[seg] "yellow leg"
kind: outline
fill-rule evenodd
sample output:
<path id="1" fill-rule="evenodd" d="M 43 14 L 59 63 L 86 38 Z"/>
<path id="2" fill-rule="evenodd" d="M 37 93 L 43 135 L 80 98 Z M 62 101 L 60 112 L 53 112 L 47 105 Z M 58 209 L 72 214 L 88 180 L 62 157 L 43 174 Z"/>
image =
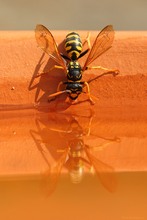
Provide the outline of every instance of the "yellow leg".
<path id="1" fill-rule="evenodd" d="M 63 83 L 62 81 L 60 82 L 59 83 L 57 88 L 57 92 L 60 91 L 60 86 L 64 84 Z"/>
<path id="2" fill-rule="evenodd" d="M 93 69 L 99 69 L 107 71 L 107 73 L 109 73 L 110 75 L 110 73 L 114 75 L 114 76 L 119 74 L 119 70 L 115 69 L 110 69 L 100 66 L 91 66 L 93 67 L 88 67 L 86 68 L 90 70 Z M 105 72 L 105 74 L 106 74 L 106 73 Z"/>
<path id="3" fill-rule="evenodd" d="M 115 69 L 111 69 L 105 68 L 101 66 L 97 66 L 93 67 L 87 67 L 87 69 L 101 69 L 107 71 L 99 75 L 94 78 L 89 80 L 88 83 L 89 83 L 105 75 L 110 75 L 110 74 L 114 76 L 118 75 L 119 74 L 119 70 Z"/>
<path id="4" fill-rule="evenodd" d="M 50 72 L 51 70 L 56 69 L 65 69 L 61 66 L 55 65 L 52 67 L 46 72 L 41 73 L 36 76 L 36 78 L 46 74 Z"/>
<path id="5" fill-rule="evenodd" d="M 120 143 L 120 138 L 116 138 L 118 137 L 115 138 L 111 140 L 111 139 L 104 143 L 102 143 L 97 146 L 89 146 L 89 149 L 93 149 L 95 151 L 100 151 L 104 149 L 109 145 L 113 143 Z M 102 137 L 99 138 L 104 139 Z"/>
<path id="6" fill-rule="evenodd" d="M 71 92 L 70 90 L 66 90 L 60 91 L 60 86 L 64 83 L 62 82 L 63 81 L 59 82 L 57 89 L 57 92 L 49 95 L 48 98 L 50 98 L 55 97 L 64 93 Z"/>
<path id="7" fill-rule="evenodd" d="M 91 127 L 93 116 L 91 116 L 89 122 L 86 134 L 86 136 L 90 136 L 91 132 Z"/>
<path id="8" fill-rule="evenodd" d="M 88 48 L 81 53 L 79 57 L 80 58 L 84 56 L 91 48 L 90 38 L 90 34 L 89 31 L 85 40 L 82 44 L 83 48 L 86 43 L 88 44 Z"/>
<path id="9" fill-rule="evenodd" d="M 72 92 L 69 90 L 62 90 L 64 91 L 60 91 L 52 94 L 47 97 L 50 98 L 55 97 L 64 93 Z"/>
<path id="10" fill-rule="evenodd" d="M 86 87 L 87 91 L 86 92 L 91 103 L 91 104 L 95 104 L 91 97 L 90 92 L 89 84 L 86 82 L 84 82 L 84 84 Z"/>
<path id="11" fill-rule="evenodd" d="M 88 49 L 91 49 L 90 36 L 90 31 L 89 33 L 88 31 L 87 36 L 84 42 L 83 43 L 83 47 L 87 42 L 88 46 Z"/>

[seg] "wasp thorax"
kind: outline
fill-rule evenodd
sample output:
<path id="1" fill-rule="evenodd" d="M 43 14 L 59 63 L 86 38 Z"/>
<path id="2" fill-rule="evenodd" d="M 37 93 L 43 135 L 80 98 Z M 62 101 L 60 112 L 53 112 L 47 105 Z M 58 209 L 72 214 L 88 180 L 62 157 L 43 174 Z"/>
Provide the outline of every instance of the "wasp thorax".
<path id="1" fill-rule="evenodd" d="M 66 37 L 65 45 L 65 49 L 67 53 L 69 58 L 72 60 L 77 60 L 81 53 L 82 49 L 82 44 L 79 34 L 74 32 L 69 33 Z"/>
<path id="2" fill-rule="evenodd" d="M 82 70 L 81 72 L 81 67 L 79 63 L 74 61 L 71 61 L 70 63 L 69 61 L 67 73 L 67 78 L 70 80 L 75 81 L 79 81 L 82 77 L 82 73 L 81 75 Z"/>

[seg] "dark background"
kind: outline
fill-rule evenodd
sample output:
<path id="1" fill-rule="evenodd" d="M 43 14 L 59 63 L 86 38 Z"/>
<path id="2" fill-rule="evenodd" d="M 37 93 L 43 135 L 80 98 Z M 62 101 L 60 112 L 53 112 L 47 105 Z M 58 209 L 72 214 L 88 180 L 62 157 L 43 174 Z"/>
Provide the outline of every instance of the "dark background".
<path id="1" fill-rule="evenodd" d="M 0 0 L 0 30 L 33 30 L 37 23 L 45 24 L 49 29 L 68 30 L 99 30 L 108 24 L 113 24 L 115 30 L 146 30 L 147 24 L 147 0 L 82 0 L 39 0 Z"/>

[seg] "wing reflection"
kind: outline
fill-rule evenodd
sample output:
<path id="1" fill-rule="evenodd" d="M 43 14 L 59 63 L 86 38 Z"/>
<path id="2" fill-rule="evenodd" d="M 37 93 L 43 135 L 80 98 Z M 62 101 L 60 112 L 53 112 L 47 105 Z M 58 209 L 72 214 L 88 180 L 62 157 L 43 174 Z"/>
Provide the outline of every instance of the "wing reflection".
<path id="1" fill-rule="evenodd" d="M 38 133 L 33 131 L 31 133 L 44 159 L 48 165 L 49 169 L 44 173 L 44 179 L 43 184 L 47 194 L 50 195 L 56 188 L 61 172 L 66 169 L 68 172 L 73 183 L 80 183 L 83 178 L 84 174 L 89 171 L 91 173 L 96 173 L 102 185 L 108 190 L 112 192 L 116 189 L 116 179 L 113 167 L 102 161 L 98 157 L 98 152 L 104 150 L 110 145 L 120 141 L 120 139 L 115 137 L 111 138 L 100 137 L 91 131 L 93 126 L 92 124 L 93 120 L 93 116 L 81 116 L 73 115 L 57 114 L 53 114 L 48 116 L 48 120 L 42 119 L 37 119 L 36 124 L 38 129 Z M 46 149 L 55 161 L 55 165 L 53 166 L 47 161 L 47 156 L 40 147 L 43 142 Z M 38 146 L 37 138 L 35 138 L 35 135 L 39 135 L 42 140 Z"/>

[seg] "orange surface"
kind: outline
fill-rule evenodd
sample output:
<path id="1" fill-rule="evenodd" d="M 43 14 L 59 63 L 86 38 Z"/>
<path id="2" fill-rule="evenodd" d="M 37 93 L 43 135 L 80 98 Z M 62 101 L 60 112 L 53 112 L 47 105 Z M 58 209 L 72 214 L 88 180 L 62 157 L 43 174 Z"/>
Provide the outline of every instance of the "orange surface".
<path id="1" fill-rule="evenodd" d="M 91 106 L 89 102 L 81 102 L 71 106 L 65 102 L 65 95 L 49 103 L 47 99 L 48 95 L 56 91 L 57 83 L 65 78 L 62 71 L 55 71 L 43 77 L 34 79 L 38 72 L 46 71 L 53 63 L 36 45 L 33 32 L 26 31 L 18 32 L 12 32 L 0 32 L 0 71 L 1 75 L 0 80 L 0 202 L 0 219 L 6 220 L 13 219 L 45 219 L 84 219 L 119 220 L 138 219 L 143 220 L 147 219 L 146 209 L 147 199 L 147 173 L 147 89 L 147 32 L 116 32 L 116 37 L 112 49 L 95 61 L 94 65 L 100 65 L 110 68 L 116 68 L 120 70 L 120 76 L 107 76 L 100 78 L 90 83 L 91 94 L 95 96 L 95 105 Z M 52 31 L 59 45 L 67 32 Z M 97 75 L 98 71 L 88 71 L 84 73 L 83 79 L 87 80 Z M 92 32 L 92 42 L 97 32 Z M 79 98 L 80 102 L 85 99 L 84 95 Z M 84 39 L 86 32 L 80 32 Z M 79 62 L 83 65 L 85 57 Z M 81 154 L 79 158 L 75 155 Z M 70 184 L 75 182 L 80 184 Z"/>
<path id="2" fill-rule="evenodd" d="M 0 191 L 1 195 L 0 199 L 1 209 L 0 215 L 1 219 L 6 220 L 12 219 L 17 220 L 21 219 L 24 220 L 30 220 L 34 219 L 38 220 L 59 219 L 68 220 L 70 215 L 71 220 L 78 218 L 87 220 L 94 219 L 108 220 L 137 219 L 146 220 L 147 218 L 146 206 L 147 198 L 147 188 L 146 190 L 147 176 L 145 173 L 119 173 L 119 184 L 116 193 L 110 193 L 100 185 L 96 178 L 85 176 L 82 183 L 77 185 L 71 184 L 68 177 L 61 177 L 57 188 L 52 195 L 48 197 L 43 194 L 40 181 L 35 179 L 4 182 L 0 181 Z"/>
<path id="3" fill-rule="evenodd" d="M 0 109 L 4 110 L 8 108 L 12 109 L 12 105 L 16 108 L 32 107 L 37 104 L 42 106 L 47 105 L 50 111 L 54 106 L 55 102 L 48 103 L 47 99 L 48 95 L 56 91 L 57 86 L 60 81 L 65 79 L 64 74 L 60 71 L 55 70 L 45 76 L 38 78 L 33 78 L 40 72 L 46 71 L 53 65 L 53 61 L 49 59 L 48 55 L 43 54 L 41 49 L 37 47 L 33 31 L 5 31 L 1 31 L 0 36 L 0 46 L 1 50 L 0 53 L 1 57 L 0 64 L 1 79 L 0 84 Z M 120 70 L 120 75 L 116 77 L 106 76 L 96 80 L 90 83 L 91 94 L 97 97 L 99 100 L 95 99 L 96 105 L 95 109 L 100 106 L 120 106 L 124 105 L 135 106 L 146 105 L 147 93 L 146 94 L 147 82 L 147 65 L 146 61 L 147 55 L 147 32 L 116 32 L 115 40 L 111 49 L 98 58 L 92 65 L 100 65 L 109 68 L 115 68 Z M 52 31 L 53 34 L 60 47 L 60 50 L 63 51 L 63 47 L 62 42 L 68 31 Z M 88 80 L 101 73 L 95 70 L 91 70 L 84 73 L 83 79 Z M 62 109 L 69 108 L 69 105 L 62 106 L 60 102 L 56 109 Z M 83 40 L 88 32 L 80 31 L 79 32 Z M 91 32 L 91 43 L 95 38 L 97 32 Z M 85 57 L 79 61 L 83 65 Z M 65 97 L 62 96 L 61 100 L 64 101 Z M 82 95 L 80 99 L 82 101 Z"/>
<path id="4" fill-rule="evenodd" d="M 133 111 L 130 109 L 125 110 L 119 109 L 115 110 L 109 109 L 106 111 L 100 108 L 92 118 L 88 114 L 84 116 L 71 115 L 71 114 L 40 113 L 35 111 L 27 112 L 27 116 L 25 110 L 19 111 L 1 113 L 0 120 L 1 137 L 0 150 L 1 148 L 0 161 L 0 173 L 2 176 L 9 175 L 16 175 L 20 174 L 24 175 L 49 173 L 55 171 L 54 167 L 57 165 L 65 150 L 73 143 L 77 143 L 79 139 L 83 141 L 83 157 L 87 158 L 85 154 L 85 145 L 92 147 L 92 154 L 96 156 L 98 161 L 105 163 L 110 167 L 112 167 L 112 171 L 143 171 L 147 170 L 147 151 L 146 147 L 147 141 L 147 120 L 146 109 L 140 113 L 138 109 Z M 65 160 L 61 168 L 61 172 L 69 172 Z M 85 172 L 89 172 L 90 167 L 88 167 L 84 164 Z"/>
<path id="5" fill-rule="evenodd" d="M 147 140 L 147 116 L 146 112 L 147 98 L 147 65 L 146 61 L 147 55 L 147 32 L 116 32 L 115 40 L 112 48 L 95 61 L 93 65 L 99 65 L 111 68 L 116 68 L 120 70 L 120 75 L 115 77 L 111 76 L 105 76 L 90 83 L 91 94 L 95 96 L 95 105 L 91 106 L 88 102 L 82 102 L 75 105 L 70 105 L 65 102 L 65 96 L 60 97 L 55 101 L 49 103 L 47 98 L 49 94 L 55 92 L 59 81 L 64 80 L 64 74 L 60 71 L 54 71 L 47 75 L 39 78 L 34 78 L 39 72 L 46 71 L 53 63 L 36 45 L 34 33 L 30 31 L 10 32 L 0 32 L 0 70 L 1 74 L 0 87 L 0 130 L 1 134 L 0 141 L 0 172 L 1 176 L 10 175 L 28 175 L 43 173 L 51 169 L 53 163 L 57 163 L 60 156 L 54 152 L 61 148 L 66 148 L 69 144 L 72 125 L 72 121 L 75 120 L 75 130 L 80 128 L 80 134 L 85 144 L 96 147 L 107 141 L 114 139 L 120 141 L 115 141 L 105 148 L 100 148 L 94 153 L 100 161 L 117 171 L 142 171 L 147 170 L 147 152 L 146 148 Z M 66 31 L 52 31 L 62 51 L 64 46 L 61 43 L 67 33 Z M 87 80 L 97 76 L 98 72 L 95 69 L 84 73 L 83 79 Z M 91 42 L 93 42 L 97 32 L 91 32 Z M 79 31 L 83 39 L 87 32 Z M 80 96 L 79 101 L 85 99 L 85 94 Z M 63 166 L 62 172 L 67 171 L 67 167 Z M 84 57 L 79 63 L 83 64 L 85 59 Z M 61 114 L 52 114 L 56 110 Z M 87 131 L 89 129 L 89 136 Z M 32 110 L 27 109 L 32 108 Z"/>

